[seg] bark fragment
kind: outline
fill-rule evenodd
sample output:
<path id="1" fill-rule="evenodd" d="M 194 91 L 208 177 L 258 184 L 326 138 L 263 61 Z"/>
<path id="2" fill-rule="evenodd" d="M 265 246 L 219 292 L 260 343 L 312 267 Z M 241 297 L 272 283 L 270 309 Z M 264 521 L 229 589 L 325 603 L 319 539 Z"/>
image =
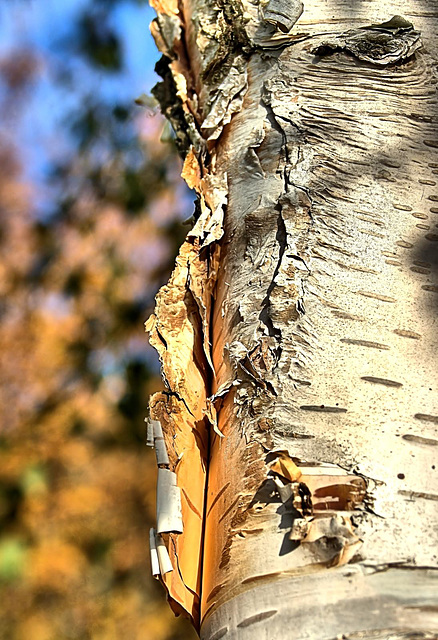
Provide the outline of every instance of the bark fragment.
<path id="1" fill-rule="evenodd" d="M 180 489 L 177 485 L 177 478 L 175 473 L 165 468 L 158 468 L 157 495 L 157 534 L 170 533 L 176 533 L 181 534 L 183 529 L 181 510 L 181 493 Z"/>

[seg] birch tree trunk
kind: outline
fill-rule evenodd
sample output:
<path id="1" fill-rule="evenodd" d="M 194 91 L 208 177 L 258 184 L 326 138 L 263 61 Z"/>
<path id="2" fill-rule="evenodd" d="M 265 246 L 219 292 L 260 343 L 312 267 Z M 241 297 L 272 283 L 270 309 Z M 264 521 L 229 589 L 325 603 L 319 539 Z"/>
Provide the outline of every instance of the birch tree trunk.
<path id="1" fill-rule="evenodd" d="M 158 16 L 151 29 L 164 56 L 158 68 L 165 79 L 155 92 L 172 123 L 185 158 L 183 176 L 199 195 L 196 222 L 181 250 L 171 281 L 158 293 L 156 311 L 146 325 L 160 354 L 167 391 L 151 398 L 151 416 L 163 424 L 170 463 L 181 489 L 184 532 L 164 535 L 174 570 L 162 574 L 173 610 L 189 614 L 205 640 L 233 639 L 438 638 L 437 505 L 437 335 L 438 147 L 436 82 L 438 6 L 434 0 L 315 1 L 304 6 L 292 0 L 154 0 Z"/>

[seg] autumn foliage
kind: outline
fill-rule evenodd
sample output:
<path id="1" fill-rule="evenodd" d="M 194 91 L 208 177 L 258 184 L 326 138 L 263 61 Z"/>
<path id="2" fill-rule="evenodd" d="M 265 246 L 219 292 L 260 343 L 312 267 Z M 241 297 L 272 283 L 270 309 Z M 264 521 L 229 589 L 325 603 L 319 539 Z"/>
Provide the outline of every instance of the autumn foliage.
<path id="1" fill-rule="evenodd" d="M 154 293 L 167 275 L 173 255 L 183 233 L 177 215 L 184 194 L 174 182 L 181 169 L 172 148 L 158 143 L 163 125 L 161 119 L 132 106 L 116 106 L 111 110 L 89 104 L 74 117 L 83 136 L 73 157 L 53 167 L 51 211 L 38 211 L 39 190 L 25 174 L 25 151 L 3 129 L 0 133 L 0 409 L 0 640 L 58 640 L 64 638 L 102 640 L 187 638 L 189 631 L 181 631 L 167 607 L 160 588 L 150 577 L 147 540 L 149 527 L 154 519 L 155 463 L 145 445 L 144 422 L 149 394 L 160 387 L 157 365 L 142 326 L 152 308 Z M 5 59 L 0 66 L 3 80 L 11 85 L 1 108 L 8 111 L 12 91 L 19 91 L 39 70 L 26 55 L 28 75 L 20 79 Z M 96 130 L 89 127 L 96 127 L 124 133 L 124 147 L 111 140 L 111 154 L 95 161 Z M 132 167 L 125 160 L 126 145 L 137 152 L 142 160 Z"/>

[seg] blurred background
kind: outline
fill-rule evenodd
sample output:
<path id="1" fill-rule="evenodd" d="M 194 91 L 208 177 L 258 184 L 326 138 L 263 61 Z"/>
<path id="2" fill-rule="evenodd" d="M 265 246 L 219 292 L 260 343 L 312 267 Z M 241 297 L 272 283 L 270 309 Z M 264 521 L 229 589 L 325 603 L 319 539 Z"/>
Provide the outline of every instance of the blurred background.
<path id="1" fill-rule="evenodd" d="M 157 82 L 153 69 L 158 57 L 148 29 L 154 12 L 143 0 L 0 0 L 0 640 L 165 640 L 195 637 L 187 622 L 175 619 L 166 605 L 163 588 L 150 578 L 148 530 L 154 520 L 155 460 L 145 443 L 145 418 L 149 394 L 161 387 L 157 357 L 147 342 L 143 324 L 153 307 L 153 297 L 170 272 L 174 257 L 187 229 L 181 222 L 192 214 L 194 198 L 179 178 L 181 166 L 163 120 L 152 106 L 138 107 L 134 101 Z"/>

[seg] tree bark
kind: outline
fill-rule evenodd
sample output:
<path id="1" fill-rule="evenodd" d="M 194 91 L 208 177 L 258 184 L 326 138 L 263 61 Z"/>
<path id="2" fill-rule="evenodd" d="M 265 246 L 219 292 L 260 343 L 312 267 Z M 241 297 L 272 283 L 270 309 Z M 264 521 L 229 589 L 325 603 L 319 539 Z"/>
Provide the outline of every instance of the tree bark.
<path id="1" fill-rule="evenodd" d="M 185 159 L 183 175 L 199 196 L 198 218 L 182 249 L 171 281 L 157 295 L 157 307 L 147 326 L 161 357 L 167 390 L 151 399 L 151 416 L 163 423 L 170 461 L 182 493 L 183 534 L 170 533 L 166 539 L 174 570 L 163 577 L 174 610 L 188 613 L 205 640 L 260 638 L 436 638 L 438 634 L 437 583 L 437 485 L 436 456 L 438 416 L 436 389 L 438 230 L 436 65 L 438 9 L 432 0 L 409 3 L 317 0 L 309 6 L 289 0 L 206 2 L 202 0 L 155 0 L 158 17 L 152 29 L 164 57 L 159 67 L 164 79 L 155 92 L 171 121 Z"/>

